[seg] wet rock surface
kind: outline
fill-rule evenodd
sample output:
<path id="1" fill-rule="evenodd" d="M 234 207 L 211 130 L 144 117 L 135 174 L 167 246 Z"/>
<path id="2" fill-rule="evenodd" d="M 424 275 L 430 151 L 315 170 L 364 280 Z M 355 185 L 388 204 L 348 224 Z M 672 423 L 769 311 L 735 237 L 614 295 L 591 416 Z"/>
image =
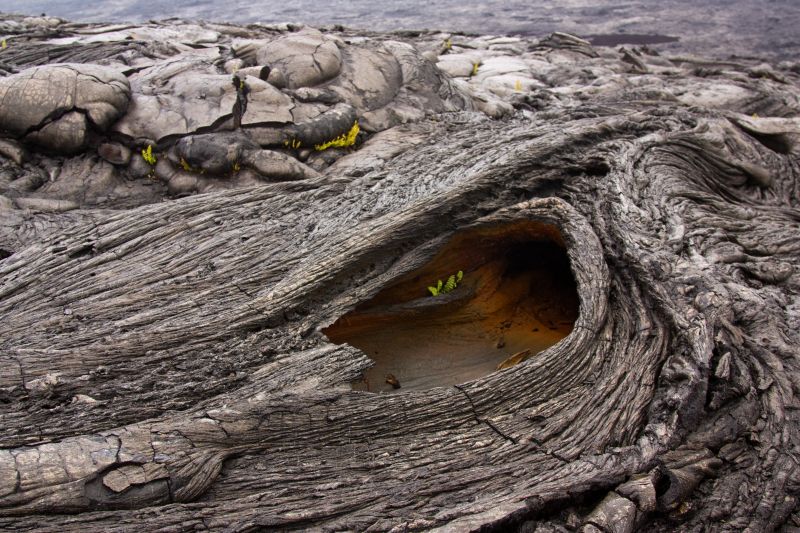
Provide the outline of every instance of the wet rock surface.
<path id="1" fill-rule="evenodd" d="M 0 50 L 0 443 L 0 529 L 37 531 L 214 530 L 488 530 L 559 531 L 773 530 L 798 524 L 799 277 L 800 76 L 796 64 L 669 55 L 646 46 L 595 47 L 585 38 L 563 33 L 534 37 L 471 36 L 428 32 L 386 34 L 303 27 L 172 22 L 106 26 L 68 23 L 59 19 L 7 17 L 5 47 Z"/>

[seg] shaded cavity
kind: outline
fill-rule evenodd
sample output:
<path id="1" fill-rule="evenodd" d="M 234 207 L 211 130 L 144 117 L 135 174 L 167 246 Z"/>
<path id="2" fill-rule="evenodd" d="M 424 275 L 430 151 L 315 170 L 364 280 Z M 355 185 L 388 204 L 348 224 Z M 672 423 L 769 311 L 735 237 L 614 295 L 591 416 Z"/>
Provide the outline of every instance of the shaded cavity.
<path id="1" fill-rule="evenodd" d="M 428 263 L 400 278 L 368 301 L 340 318 L 322 332 L 335 344 L 347 343 L 360 349 L 375 362 L 359 382 L 353 382 L 353 389 L 378 392 L 448 386 L 479 378 L 494 371 L 511 357 L 525 359 L 551 346 L 569 334 L 578 316 L 579 301 L 564 243 L 557 228 L 545 223 L 526 221 L 469 230 L 457 235 Z M 462 270 L 463 278 L 456 290 L 433 297 L 426 288 Z"/>
<path id="2" fill-rule="evenodd" d="M 763 133 L 748 129 L 744 130 L 758 142 L 770 150 L 779 154 L 788 155 L 792 152 L 792 143 L 786 136 L 779 134 L 771 134 Z"/>

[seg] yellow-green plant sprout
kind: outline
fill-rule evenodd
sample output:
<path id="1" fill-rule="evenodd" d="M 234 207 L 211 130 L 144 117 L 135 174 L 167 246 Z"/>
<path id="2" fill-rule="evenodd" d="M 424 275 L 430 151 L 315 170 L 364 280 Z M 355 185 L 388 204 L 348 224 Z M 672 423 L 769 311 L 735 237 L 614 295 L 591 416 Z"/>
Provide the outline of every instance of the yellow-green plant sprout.
<path id="1" fill-rule="evenodd" d="M 450 38 L 446 38 L 443 44 L 443 46 L 445 51 L 450 51 L 452 48 L 452 42 Z"/>
<path id="2" fill-rule="evenodd" d="M 157 157 L 153 153 L 152 149 L 152 145 L 148 145 L 146 149 L 142 149 L 141 153 L 143 158 L 149 165 L 154 166 L 157 162 Z"/>
<path id="3" fill-rule="evenodd" d="M 357 136 L 360 130 L 357 119 L 348 132 L 322 144 L 315 145 L 315 149 L 318 151 L 322 151 L 332 147 L 336 147 L 343 148 L 352 146 L 356 143 Z"/>
<path id="4" fill-rule="evenodd" d="M 180 158 L 180 164 L 185 171 L 191 173 L 199 174 L 203 174 L 205 170 L 192 167 L 184 158 Z"/>
<path id="5" fill-rule="evenodd" d="M 477 75 L 478 71 L 479 71 L 480 63 L 477 62 L 472 64 L 472 70 L 470 76 L 474 76 Z"/>
<path id="6" fill-rule="evenodd" d="M 297 149 L 301 147 L 302 145 L 301 141 L 297 139 L 289 139 L 284 141 L 284 146 L 288 148 Z"/>
<path id="7" fill-rule="evenodd" d="M 438 280 L 438 282 L 436 286 L 429 286 L 428 289 L 432 296 L 438 296 L 443 288 L 443 284 L 442 280 Z"/>
<path id="8" fill-rule="evenodd" d="M 441 294 L 445 294 L 455 290 L 463 278 L 463 271 L 458 271 L 457 273 L 449 276 L 446 282 L 438 279 L 436 286 L 429 286 L 428 289 L 432 296 L 437 296 Z"/>
<path id="9" fill-rule="evenodd" d="M 2 39 L 2 40 L 0 43 L 0 49 L 5 50 L 7 47 L 7 41 L 6 39 Z"/>
<path id="10" fill-rule="evenodd" d="M 241 169 L 241 164 L 237 161 L 235 161 L 232 166 L 232 172 L 234 173 L 238 173 Z"/>
<path id="11" fill-rule="evenodd" d="M 457 287 L 458 282 L 460 282 L 463 277 L 463 272 L 459 271 L 457 274 L 449 276 L 443 287 L 442 292 L 447 293 L 453 290 Z"/>

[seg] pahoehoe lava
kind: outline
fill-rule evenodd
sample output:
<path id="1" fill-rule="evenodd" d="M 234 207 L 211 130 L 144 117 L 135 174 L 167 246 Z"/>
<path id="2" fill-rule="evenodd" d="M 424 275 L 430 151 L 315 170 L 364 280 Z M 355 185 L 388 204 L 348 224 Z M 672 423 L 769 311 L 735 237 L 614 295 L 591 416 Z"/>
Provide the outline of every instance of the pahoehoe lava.
<path id="1" fill-rule="evenodd" d="M 0 57 L 0 529 L 18 531 L 489 531 L 777 530 L 800 522 L 800 400 L 800 160 L 800 91 L 797 65 L 662 55 L 652 47 L 596 48 L 580 37 L 557 32 L 539 39 L 426 33 L 387 34 L 307 27 L 165 22 L 121 27 L 75 24 L 50 18 L 8 17 L 6 45 Z M 455 289 L 432 297 L 426 288 L 460 271 L 464 275 Z"/>

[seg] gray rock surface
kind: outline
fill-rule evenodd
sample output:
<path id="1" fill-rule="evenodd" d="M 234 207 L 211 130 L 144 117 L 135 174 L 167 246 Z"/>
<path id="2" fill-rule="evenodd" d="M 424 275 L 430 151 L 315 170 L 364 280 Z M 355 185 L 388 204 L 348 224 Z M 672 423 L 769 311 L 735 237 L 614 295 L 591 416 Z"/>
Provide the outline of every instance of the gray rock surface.
<path id="1" fill-rule="evenodd" d="M 400 34 L 179 22 L 102 26 L 10 17 L 0 25 L 15 36 L 0 54 L 4 138 L 0 147 L 0 529 L 33 531 L 336 530 L 702 531 L 706 529 L 768 531 L 800 524 L 800 400 L 800 234 L 799 230 L 800 76 L 793 66 L 659 54 L 645 46 L 603 50 L 566 33 L 530 38 L 418 33 Z M 464 283 L 434 298 L 425 287 L 462 268 Z M 74 85 L 37 87 L 47 98 L 24 98 L 33 72 Z M 548 276 L 568 280 L 571 292 L 547 298 Z M 498 308 L 516 318 L 490 328 L 480 321 Z M 384 364 L 393 367 L 370 389 L 366 373 Z M 573 314 L 545 325 L 545 316 L 571 303 Z M 342 331 L 377 337 L 374 349 Z M 524 343 L 534 334 L 549 338 L 541 349 Z M 452 372 L 453 381 L 416 383 Z M 26 108 L 18 117 L 9 101 Z"/>
<path id="2" fill-rule="evenodd" d="M 118 71 L 97 65 L 85 64 L 57 64 L 31 68 L 0 80 L 0 129 L 15 138 L 26 141 L 57 152 L 74 153 L 83 147 L 91 130 L 103 133 L 126 111 L 130 95 L 130 86 L 126 77 Z"/>
<path id="3" fill-rule="evenodd" d="M 280 81 L 277 85 L 282 88 L 295 89 L 302 87 L 316 86 L 333 78 L 339 74 L 342 64 L 342 57 L 337 41 L 324 35 L 320 32 L 309 28 L 293 34 L 286 35 L 268 43 L 258 50 L 256 57 L 258 63 L 262 65 L 269 65 L 273 70 L 269 80 L 274 84 L 280 71 Z"/>
<path id="4" fill-rule="evenodd" d="M 167 138 L 174 138 L 215 128 L 229 129 L 237 91 L 233 85 L 231 76 L 220 72 L 209 59 L 201 55 L 168 60 L 131 76 L 132 100 L 128 113 L 114 126 L 114 130 L 134 140 L 148 140 L 157 142 Z M 288 123 L 292 121 L 290 98 L 268 83 L 251 77 L 246 81 L 251 88 L 248 104 L 247 121 Z"/>
<path id="5" fill-rule="evenodd" d="M 524 0 L 469 0 L 456 3 L 424 0 L 407 0 L 399 6 L 387 1 L 320 3 L 314 0 L 274 3 L 266 11 L 260 3 L 247 0 L 199 3 L 195 0 L 152 1 L 145 10 L 137 0 L 116 0 L 112 3 L 88 3 L 78 0 L 8 0 L 3 4 L 6 11 L 38 15 L 43 12 L 75 20 L 102 22 L 113 20 L 126 23 L 185 16 L 210 20 L 224 20 L 240 24 L 267 23 L 276 26 L 289 21 L 321 26 L 338 24 L 366 31 L 420 30 L 426 28 L 474 34 L 543 36 L 555 31 L 564 31 L 577 35 L 590 36 L 595 43 L 613 48 L 621 44 L 655 44 L 659 49 L 674 54 L 697 53 L 722 59 L 732 56 L 749 57 L 766 57 L 776 61 L 784 60 L 795 61 L 800 54 L 797 29 L 800 25 L 800 7 L 795 0 L 774 0 L 764 3 L 747 0 L 710 1 L 689 3 L 681 0 L 618 2 L 611 0 L 571 0 L 567 2 L 548 1 L 532 4 Z M 27 24 L 58 24 L 58 18 L 29 17 Z"/>
<path id="6" fill-rule="evenodd" d="M 315 178 L 342 157 L 351 160 L 346 148 L 334 146 L 322 152 L 314 148 L 353 132 L 351 143 L 361 144 L 371 135 L 436 114 L 475 110 L 496 119 L 549 107 L 564 109 L 620 97 L 670 102 L 748 113 L 783 115 L 797 106 L 797 95 L 787 89 L 787 74 L 759 61 L 750 63 L 716 62 L 690 57 L 669 58 L 644 50 L 597 51 L 586 40 L 560 33 L 541 39 L 474 37 L 429 33 L 405 42 L 396 36 L 366 35 L 292 27 L 246 30 L 232 26 L 187 24 L 97 27 L 71 34 L 55 22 L 40 27 L 62 28 L 56 41 L 45 32 L 41 39 L 66 57 L 80 57 L 87 63 L 27 67 L 26 60 L 43 60 L 34 43 L 13 45 L 4 52 L 20 72 L 0 79 L 8 105 L 2 105 L 0 121 L 9 137 L 5 152 L 18 163 L 10 193 L 103 205 L 129 190 L 129 202 L 154 202 L 167 190 L 176 194 L 234 187 L 257 180 Z M 80 154 L 86 146 L 114 165 L 113 173 L 127 185 L 109 196 L 93 186 L 78 194 L 90 182 L 104 183 L 105 177 L 65 183 L 78 178 L 52 169 L 62 163 L 43 161 L 20 167 L 25 155 L 11 143 L 23 137 L 23 143 L 56 152 Z M 116 52 L 128 39 L 136 39 L 137 46 Z M 36 89 L 36 101 L 24 101 L 29 88 Z M 154 161 L 147 163 L 142 154 L 149 146 Z M 43 187 L 44 182 L 56 179 L 63 183 Z M 225 147 L 226 134 L 238 140 Z"/>

